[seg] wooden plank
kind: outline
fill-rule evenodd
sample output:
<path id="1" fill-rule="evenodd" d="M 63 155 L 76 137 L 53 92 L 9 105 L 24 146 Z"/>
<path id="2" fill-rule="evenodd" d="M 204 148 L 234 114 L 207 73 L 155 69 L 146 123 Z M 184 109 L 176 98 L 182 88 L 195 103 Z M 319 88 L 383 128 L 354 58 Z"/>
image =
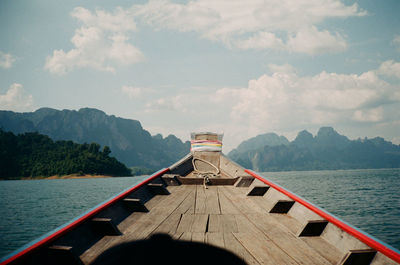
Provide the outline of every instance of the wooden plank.
<path id="1" fill-rule="evenodd" d="M 206 214 L 197 214 L 193 216 L 195 217 L 194 218 L 191 231 L 194 232 L 200 232 L 205 233 L 207 228 L 207 224 L 209 216 Z"/>
<path id="2" fill-rule="evenodd" d="M 164 186 L 163 184 L 155 183 L 151 183 L 147 184 L 148 189 L 153 193 L 159 195 L 169 195 L 170 193 Z"/>
<path id="3" fill-rule="evenodd" d="M 146 204 L 150 212 L 146 213 L 134 213 L 122 222 L 125 222 L 128 218 L 129 224 L 124 231 L 124 235 L 118 237 L 112 236 L 105 236 L 80 256 L 81 260 L 86 264 L 90 263 L 100 254 L 105 250 L 117 244 L 135 240 L 144 239 L 156 229 L 183 201 L 190 193 L 191 189 L 186 186 L 176 186 L 175 192 L 168 196 L 161 196 L 165 198 L 159 199 L 154 197 L 159 203 L 150 207 Z"/>
<path id="4" fill-rule="evenodd" d="M 178 176 L 174 174 L 164 174 L 162 177 L 162 178 L 167 185 L 170 186 L 177 186 L 181 185 L 181 184 L 178 178 L 177 178 Z"/>
<path id="5" fill-rule="evenodd" d="M 291 264 L 296 265 L 298 264 L 294 260 L 278 247 L 262 233 L 255 234 L 251 233 L 232 233 L 235 237 L 250 254 L 255 258 L 258 263 L 263 264 L 275 265 L 278 264 L 286 265 Z M 302 264 L 307 264 L 306 262 Z"/>
<path id="6" fill-rule="evenodd" d="M 246 264 L 256 265 L 260 264 L 254 258 L 240 243 L 234 236 L 233 233 L 228 232 L 223 234 L 225 248 L 233 253 L 239 257 L 246 262 Z"/>
<path id="7" fill-rule="evenodd" d="M 235 206 L 223 193 L 220 189 L 220 187 L 218 187 L 218 195 L 220 206 L 221 214 L 238 214 L 240 213 L 238 209 Z"/>
<path id="8" fill-rule="evenodd" d="M 242 178 L 241 176 L 235 185 L 235 187 L 249 187 L 254 180 L 254 177 L 250 176 L 242 176 Z"/>
<path id="9" fill-rule="evenodd" d="M 192 232 L 192 242 L 205 243 L 205 233 L 203 232 Z"/>
<path id="10" fill-rule="evenodd" d="M 340 251 L 334 246 L 330 244 L 322 238 L 320 237 L 302 237 L 301 239 L 305 242 L 322 256 L 327 260 L 333 264 L 337 264 L 342 258 L 344 254 Z"/>
<path id="11" fill-rule="evenodd" d="M 83 265 L 83 263 L 80 258 L 76 256 L 73 252 L 73 248 L 70 246 L 51 245 L 53 246 L 48 247 L 47 260 L 49 262 L 54 263 L 52 264 L 69 265 Z"/>
<path id="12" fill-rule="evenodd" d="M 224 177 L 226 178 L 220 177 L 216 178 L 214 177 L 210 177 L 208 182 L 207 185 L 215 186 L 228 185 L 234 185 L 238 178 L 234 178 Z M 183 185 L 203 185 L 204 181 L 205 180 L 201 177 L 197 177 L 195 176 L 191 177 L 185 176 L 187 177 L 178 177 L 177 180 Z"/>
<path id="13" fill-rule="evenodd" d="M 204 186 L 197 185 L 196 188 L 196 193 L 195 210 L 195 214 L 204 214 L 206 213 L 205 208 L 206 210 L 206 200 L 205 189 L 202 187 Z"/>
<path id="14" fill-rule="evenodd" d="M 180 236 L 179 240 L 188 241 L 190 242 L 192 239 L 192 232 L 188 232 L 186 231 Z"/>
<path id="15" fill-rule="evenodd" d="M 209 215 L 208 226 L 208 232 L 222 232 L 220 221 L 220 219 L 221 215 L 217 214 L 211 214 Z"/>
<path id="16" fill-rule="evenodd" d="M 124 205 L 133 211 L 138 212 L 147 212 L 149 211 L 144 205 L 141 201 L 140 199 L 130 198 L 124 198 L 123 201 Z"/>
<path id="17" fill-rule="evenodd" d="M 219 204 L 218 193 L 218 189 L 217 187 L 209 186 L 208 189 L 205 189 L 206 200 L 205 203 L 206 207 L 205 208 L 205 213 L 210 214 L 219 214 L 221 213 Z"/>
<path id="18" fill-rule="evenodd" d="M 192 191 L 191 192 L 187 197 L 177 208 L 174 212 L 174 213 L 185 214 L 194 214 L 196 192 L 196 188 L 195 187 L 191 187 Z"/>
<path id="19" fill-rule="evenodd" d="M 176 231 L 179 232 L 189 232 L 192 230 L 192 226 L 194 221 L 194 215 L 190 214 L 183 214 L 181 218 L 178 226 Z"/>
<path id="20" fill-rule="evenodd" d="M 91 224 L 94 230 L 98 233 L 104 235 L 115 235 L 115 236 L 123 234 L 119 231 L 119 230 L 113 223 L 111 218 L 92 218 L 91 220 Z"/>
<path id="21" fill-rule="evenodd" d="M 173 213 L 164 220 L 153 232 L 154 233 L 166 233 L 171 235 L 175 234 L 179 223 L 181 218 L 181 214 L 175 213 Z"/>
<path id="22" fill-rule="evenodd" d="M 294 235 L 298 235 L 299 232 L 302 227 L 302 224 L 297 220 L 290 216 L 286 215 L 278 215 L 274 214 L 270 216 L 270 217 L 275 219 L 276 221 L 277 222 L 283 225 Z"/>
<path id="23" fill-rule="evenodd" d="M 277 221 L 269 216 L 272 214 L 252 214 L 247 217 L 257 226 L 257 228 L 261 231 L 281 249 L 297 262 L 307 264 L 331 264 L 316 251 L 299 238 L 295 236 L 291 233 L 283 226 L 276 222 Z"/>
<path id="24" fill-rule="evenodd" d="M 222 228 L 222 230 L 224 233 L 229 232 L 238 232 L 238 227 L 236 221 L 235 215 L 229 214 L 224 214 L 220 216 L 220 221 Z"/>
<path id="25" fill-rule="evenodd" d="M 263 209 L 258 205 L 252 201 L 252 197 L 247 197 L 245 194 L 245 190 L 238 188 L 227 186 L 222 186 L 224 187 L 219 187 L 222 192 L 242 214 L 251 213 L 262 213 L 266 211 Z"/>
<path id="26" fill-rule="evenodd" d="M 224 248 L 225 245 L 224 244 L 223 233 L 219 232 L 207 232 L 206 235 L 206 243 L 217 247 Z"/>

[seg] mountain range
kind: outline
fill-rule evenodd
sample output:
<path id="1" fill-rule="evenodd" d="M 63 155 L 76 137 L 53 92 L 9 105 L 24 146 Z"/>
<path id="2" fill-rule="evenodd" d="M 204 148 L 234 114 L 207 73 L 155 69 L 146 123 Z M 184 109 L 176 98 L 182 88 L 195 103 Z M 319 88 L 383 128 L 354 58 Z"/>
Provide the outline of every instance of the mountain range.
<path id="1" fill-rule="evenodd" d="M 28 132 L 37 132 L 48 136 L 54 140 L 71 140 L 78 143 L 97 143 L 101 145 L 110 147 L 111 155 L 115 157 L 129 167 L 142 167 L 154 170 L 168 166 L 177 161 L 190 151 L 190 141 L 183 142 L 172 134 L 164 138 L 161 134 L 151 136 L 149 132 L 143 129 L 139 121 L 108 115 L 101 110 L 89 108 L 83 108 L 77 111 L 73 110 L 59 110 L 48 108 L 41 108 L 34 112 L 20 113 L 9 111 L 0 111 L 0 129 L 18 134 Z M 345 136 L 340 134 L 331 127 L 322 127 L 315 136 L 305 130 L 301 131 L 293 141 L 289 141 L 286 137 L 271 133 L 262 134 L 242 142 L 228 154 L 230 158 L 246 168 L 263 171 L 306 170 L 338 169 L 375 168 L 393 168 L 400 167 L 400 146 L 387 141 L 380 137 L 351 140 Z"/>
<path id="2" fill-rule="evenodd" d="M 400 145 L 396 145 L 389 142 L 380 137 L 351 140 L 345 136 L 340 134 L 331 127 L 322 127 L 315 136 L 305 130 L 299 132 L 296 138 L 291 143 L 283 136 L 279 136 L 274 133 L 263 134 L 242 142 L 237 148 L 231 151 L 228 155 L 231 159 L 243 166 L 258 171 L 314 170 L 333 169 L 385 168 L 396 168 L 400 167 Z"/>
<path id="3" fill-rule="evenodd" d="M 22 113 L 18 113 L 10 111 L 0 111 L 0 128 L 6 131 L 10 131 L 16 134 L 28 132 L 37 132 L 48 136 L 54 140 L 71 140 L 78 143 L 97 143 L 103 146 L 109 146 L 111 150 L 111 155 L 128 166 L 136 166 L 145 167 L 151 169 L 159 169 L 170 165 L 178 160 L 188 153 L 190 149 L 190 141 L 184 143 L 172 134 L 164 138 L 160 134 L 153 136 L 147 131 L 143 129 L 140 122 L 136 120 L 126 119 L 107 114 L 100 110 L 89 108 L 83 108 L 77 111 L 73 110 L 59 110 L 48 108 L 41 108 L 34 112 Z"/>

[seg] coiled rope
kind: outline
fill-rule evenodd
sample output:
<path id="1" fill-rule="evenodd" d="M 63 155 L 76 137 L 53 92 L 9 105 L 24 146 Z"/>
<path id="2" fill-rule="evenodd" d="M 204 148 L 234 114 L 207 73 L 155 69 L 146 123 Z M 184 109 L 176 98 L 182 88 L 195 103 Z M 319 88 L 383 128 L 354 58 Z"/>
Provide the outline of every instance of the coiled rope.
<path id="1" fill-rule="evenodd" d="M 199 158 L 193 158 L 192 161 L 193 168 L 194 170 L 194 174 L 196 174 L 200 177 L 203 177 L 203 188 L 208 189 L 206 185 L 207 184 L 210 182 L 210 177 L 214 177 L 219 176 L 220 172 L 219 168 L 210 162 L 206 160 Z M 202 171 L 198 170 L 195 164 L 195 160 L 198 160 L 205 163 L 210 165 L 214 168 L 215 168 L 217 173 L 215 173 L 211 171 Z"/>

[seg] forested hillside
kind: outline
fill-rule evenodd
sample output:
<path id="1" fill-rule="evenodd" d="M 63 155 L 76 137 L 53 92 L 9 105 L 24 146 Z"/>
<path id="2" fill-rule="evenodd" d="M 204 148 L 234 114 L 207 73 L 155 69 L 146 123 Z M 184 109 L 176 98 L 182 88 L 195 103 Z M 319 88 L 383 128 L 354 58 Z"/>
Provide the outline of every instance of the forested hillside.
<path id="1" fill-rule="evenodd" d="M 63 175 L 76 173 L 81 174 L 100 174 L 120 176 L 125 176 L 130 175 L 130 170 L 116 159 L 110 156 L 110 148 L 106 146 L 100 150 L 100 145 L 96 143 L 86 144 L 78 144 L 71 141 L 54 141 L 47 136 L 36 133 L 27 133 L 16 135 L 10 132 L 5 132 L 0 129 L 0 179 L 15 179 L 23 177 L 30 177 L 59 175 Z"/>
<path id="2" fill-rule="evenodd" d="M 161 135 L 151 136 L 149 132 L 143 129 L 139 121 L 117 117 L 113 115 L 108 115 L 100 110 L 88 108 L 83 108 L 78 111 L 72 110 L 57 110 L 49 108 L 41 108 L 34 112 L 22 113 L 18 113 L 10 111 L 0 111 L 0 129 L 14 133 L 37 132 L 48 136 L 54 140 L 71 140 L 78 143 L 88 143 L 95 142 L 103 146 L 109 146 L 114 156 L 120 161 L 129 166 L 143 167 L 155 170 L 169 166 L 187 154 L 190 149 L 190 141 L 184 143 L 174 135 L 170 135 L 164 138 Z"/>

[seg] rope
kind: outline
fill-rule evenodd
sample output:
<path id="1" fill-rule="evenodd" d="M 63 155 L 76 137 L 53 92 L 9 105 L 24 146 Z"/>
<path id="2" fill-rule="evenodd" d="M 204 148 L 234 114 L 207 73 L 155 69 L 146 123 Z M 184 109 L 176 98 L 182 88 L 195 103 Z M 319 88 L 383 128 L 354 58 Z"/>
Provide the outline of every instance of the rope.
<path id="1" fill-rule="evenodd" d="M 203 188 L 208 189 L 206 185 L 207 184 L 210 182 L 210 176 L 213 177 L 218 176 L 220 172 L 219 168 L 214 165 L 210 162 L 200 158 L 194 158 L 192 159 L 192 163 L 194 170 L 194 174 L 196 174 L 203 178 Z M 216 169 L 217 173 L 216 173 L 209 171 L 202 171 L 198 170 L 195 164 L 195 160 L 198 160 L 210 165 Z"/>

